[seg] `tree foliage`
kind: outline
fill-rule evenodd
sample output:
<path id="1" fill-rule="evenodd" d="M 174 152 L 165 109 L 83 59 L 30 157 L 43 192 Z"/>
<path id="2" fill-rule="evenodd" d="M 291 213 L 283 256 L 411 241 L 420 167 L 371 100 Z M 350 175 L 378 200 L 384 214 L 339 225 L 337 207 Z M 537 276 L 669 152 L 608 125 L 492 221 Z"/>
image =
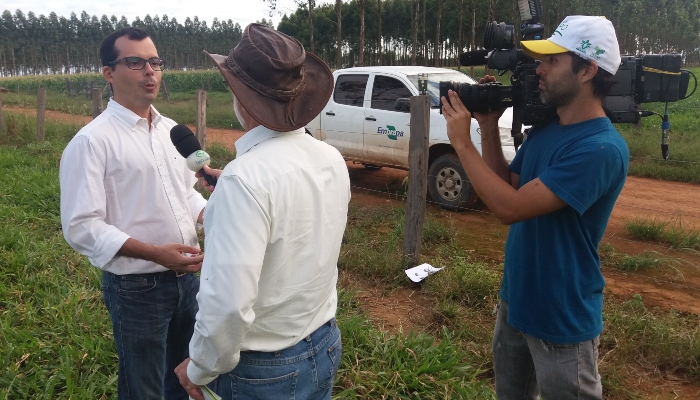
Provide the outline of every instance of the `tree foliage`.
<path id="1" fill-rule="evenodd" d="M 363 65 L 426 65 L 455 66 L 460 53 L 480 48 L 486 22 L 490 20 L 513 23 L 518 27 L 520 20 L 516 0 L 329 0 L 323 3 L 312 0 L 295 0 L 298 7 L 293 13 L 283 16 L 277 29 L 296 38 L 333 67 Z M 196 17 L 186 18 L 183 24 L 167 15 L 137 18 L 130 22 L 124 17 L 91 16 L 84 12 L 64 17 L 51 13 L 47 16 L 5 10 L 0 17 L 0 76 L 85 72 L 95 72 L 101 69 L 98 51 L 102 38 L 112 31 L 128 25 L 141 26 L 150 32 L 168 69 L 186 70 L 213 67 L 201 50 L 226 55 L 240 40 L 243 28 L 237 23 L 215 19 L 210 25 Z M 577 2 L 558 0 L 545 1 L 542 23 L 546 26 L 545 38 L 567 14 L 604 15 L 615 25 L 622 54 L 682 53 L 686 65 L 700 65 L 700 0 L 584 0 Z M 361 32 L 361 21 L 364 13 L 364 39 Z M 266 0 L 274 11 L 275 0 Z M 271 22 L 264 19 L 260 22 L 270 26 Z"/>
<path id="2" fill-rule="evenodd" d="M 461 52 L 481 48 L 484 28 L 488 20 L 512 23 L 518 28 L 520 19 L 516 0 L 384 0 L 380 2 L 365 0 L 364 8 L 366 36 L 364 42 L 364 65 L 410 65 L 413 48 L 413 30 L 417 28 L 416 63 L 423 65 L 456 65 L 456 59 Z M 687 65 L 700 65 L 700 0 L 584 0 L 577 2 L 558 0 L 543 0 L 544 14 L 541 21 L 545 26 L 546 38 L 567 15 L 604 15 L 614 23 L 619 40 L 622 54 L 644 54 L 677 52 L 683 54 Z M 316 54 L 337 68 L 337 3 L 324 3 L 314 9 L 314 36 Z M 341 65 L 358 65 L 359 59 L 361 0 L 352 0 L 342 3 L 342 42 L 343 56 Z M 306 20 L 307 10 L 300 8 L 293 13 L 284 16 L 276 29 L 296 37 L 308 48 L 310 44 Z M 414 25 L 412 19 L 417 19 L 418 23 Z M 419 16 L 415 15 L 417 5 Z"/>
<path id="3" fill-rule="evenodd" d="M 242 27 L 231 20 L 221 21 L 215 18 L 210 26 L 196 17 L 185 19 L 184 25 L 166 15 L 158 16 L 147 15 L 142 19 L 136 17 L 130 24 L 125 17 L 89 16 L 84 10 L 79 16 L 73 13 L 67 18 L 51 12 L 48 17 L 41 15 L 37 17 L 33 12 L 28 12 L 26 16 L 20 9 L 13 14 L 6 9 L 0 18 L 0 76 L 15 76 L 19 75 L 94 72 L 101 71 L 101 63 L 99 57 L 99 47 L 103 38 L 110 33 L 125 26 L 139 26 L 149 31 L 161 57 L 165 59 L 167 68 L 182 70 L 209 68 L 213 65 L 203 52 L 204 49 L 212 53 L 227 54 L 240 40 L 242 33 Z"/>

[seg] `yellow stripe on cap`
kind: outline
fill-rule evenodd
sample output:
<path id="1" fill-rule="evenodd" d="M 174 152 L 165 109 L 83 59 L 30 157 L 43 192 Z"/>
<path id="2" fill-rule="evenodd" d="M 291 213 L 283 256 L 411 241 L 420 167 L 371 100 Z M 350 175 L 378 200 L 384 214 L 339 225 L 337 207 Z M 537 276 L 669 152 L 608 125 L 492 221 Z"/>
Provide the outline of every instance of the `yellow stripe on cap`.
<path id="1" fill-rule="evenodd" d="M 569 50 L 563 47 L 556 44 L 549 40 L 530 40 L 526 41 L 521 41 L 520 43 L 525 53 L 530 56 L 537 59 L 541 58 L 542 55 L 559 54 L 568 52 Z"/>

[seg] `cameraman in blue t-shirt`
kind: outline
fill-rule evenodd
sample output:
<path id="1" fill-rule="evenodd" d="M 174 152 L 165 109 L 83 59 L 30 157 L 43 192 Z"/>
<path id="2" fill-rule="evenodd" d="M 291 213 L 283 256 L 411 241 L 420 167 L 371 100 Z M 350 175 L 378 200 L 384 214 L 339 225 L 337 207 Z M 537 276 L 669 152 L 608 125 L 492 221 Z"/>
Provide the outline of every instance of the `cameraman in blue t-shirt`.
<path id="1" fill-rule="evenodd" d="M 475 190 L 487 206 L 502 223 L 511 225 L 506 244 L 504 270 L 493 342 L 493 351 L 496 391 L 499 399 L 535 399 L 539 395 L 545 399 L 602 399 L 602 386 L 597 367 L 599 336 L 603 328 L 602 314 L 604 278 L 601 273 L 598 247 L 617 198 L 625 183 L 629 159 L 629 148 L 607 117 L 601 103 L 613 84 L 612 76 L 617 72 L 621 59 L 615 31 L 610 21 L 602 17 L 584 16 L 568 16 L 548 40 L 521 41 L 523 51 L 541 61 L 536 71 L 540 78 L 539 89 L 542 102 L 556 108 L 558 118 L 553 122 L 533 127 L 510 165 L 503 157 L 497 122 L 503 110 L 473 115 L 482 128 L 482 158 L 468 137 L 471 115 L 454 91 L 449 91 L 449 102 L 443 96 L 442 101 L 450 139 Z M 496 79 L 487 75 L 481 82 L 490 82 Z"/>

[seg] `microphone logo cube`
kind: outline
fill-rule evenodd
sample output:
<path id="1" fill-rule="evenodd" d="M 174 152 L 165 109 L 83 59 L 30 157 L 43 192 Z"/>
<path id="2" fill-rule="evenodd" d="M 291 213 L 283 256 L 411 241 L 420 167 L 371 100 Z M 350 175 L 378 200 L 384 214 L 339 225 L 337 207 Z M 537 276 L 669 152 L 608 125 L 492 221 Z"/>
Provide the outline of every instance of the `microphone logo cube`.
<path id="1" fill-rule="evenodd" d="M 190 170 L 194 171 L 198 171 L 206 165 L 210 165 L 210 158 L 209 154 L 202 150 L 198 150 L 187 157 L 187 165 Z"/>

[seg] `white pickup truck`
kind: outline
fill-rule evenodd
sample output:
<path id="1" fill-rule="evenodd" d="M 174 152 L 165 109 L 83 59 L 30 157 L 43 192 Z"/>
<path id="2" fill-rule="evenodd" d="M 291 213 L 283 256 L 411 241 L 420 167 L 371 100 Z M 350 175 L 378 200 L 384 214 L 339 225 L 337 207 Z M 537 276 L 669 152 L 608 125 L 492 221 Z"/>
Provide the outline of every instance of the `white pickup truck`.
<path id="1" fill-rule="evenodd" d="M 471 185 L 447 136 L 445 119 L 439 112 L 439 81 L 449 81 L 477 83 L 467 75 L 450 69 L 410 66 L 378 66 L 340 69 L 334 72 L 335 86 L 330 100 L 320 114 L 306 126 L 307 132 L 316 138 L 336 147 L 346 159 L 361 163 L 370 169 L 386 166 L 407 170 L 410 130 L 410 115 L 406 100 L 418 94 L 418 74 L 428 74 L 428 93 L 431 105 L 430 118 L 428 189 L 433 200 L 446 209 L 457 209 L 474 206 L 478 202 L 478 198 Z M 515 151 L 511 134 L 512 109 L 508 108 L 499 121 L 499 127 L 504 155 L 509 162 L 514 158 Z M 471 138 L 481 153 L 481 140 L 479 126 L 474 119 L 471 126 Z"/>

